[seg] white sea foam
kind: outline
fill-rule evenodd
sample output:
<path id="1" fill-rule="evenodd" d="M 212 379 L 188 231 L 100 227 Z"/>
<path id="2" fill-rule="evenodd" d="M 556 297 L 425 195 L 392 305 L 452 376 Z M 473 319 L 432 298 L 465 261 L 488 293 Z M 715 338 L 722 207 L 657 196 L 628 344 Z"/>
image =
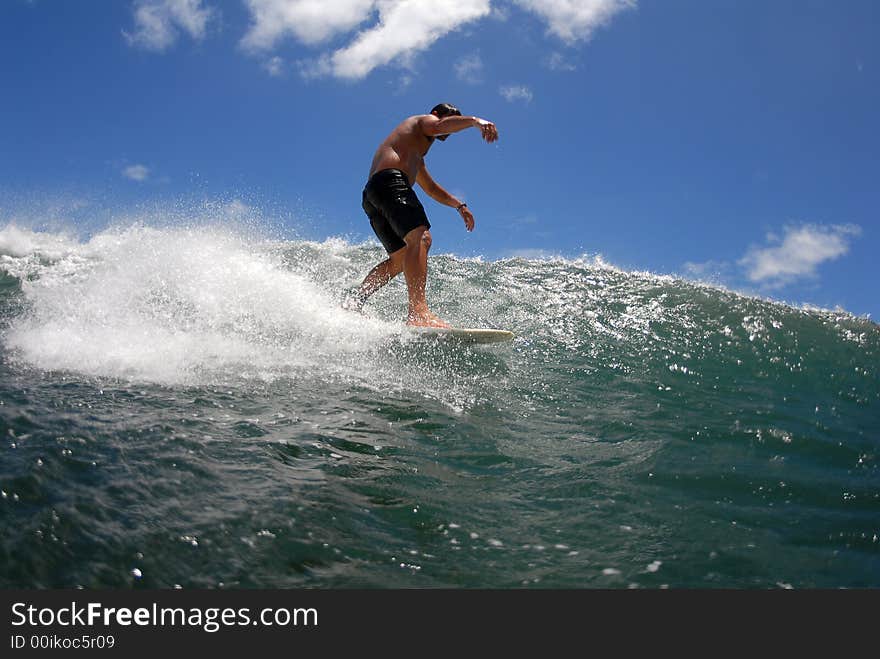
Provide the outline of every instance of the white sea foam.
<path id="1" fill-rule="evenodd" d="M 16 259 L 33 258 L 40 262 L 52 262 L 59 261 L 77 250 L 79 246 L 74 239 L 64 234 L 37 233 L 10 223 L 0 231 L 0 258 L 5 258 L 4 263 L 11 265 Z"/>
<path id="2" fill-rule="evenodd" d="M 302 272 L 284 259 L 279 244 L 245 237 L 229 230 L 208 227 L 159 229 L 140 226 L 104 231 L 82 244 L 60 235 L 41 233 L 10 226 L 0 230 L 0 253 L 4 270 L 20 278 L 29 310 L 13 322 L 5 341 L 27 362 L 40 368 L 169 383 L 186 383 L 242 374 L 267 378 L 321 366 L 327 355 L 361 354 L 401 329 L 395 325 L 341 311 L 333 291 L 310 278 L 306 262 Z"/>

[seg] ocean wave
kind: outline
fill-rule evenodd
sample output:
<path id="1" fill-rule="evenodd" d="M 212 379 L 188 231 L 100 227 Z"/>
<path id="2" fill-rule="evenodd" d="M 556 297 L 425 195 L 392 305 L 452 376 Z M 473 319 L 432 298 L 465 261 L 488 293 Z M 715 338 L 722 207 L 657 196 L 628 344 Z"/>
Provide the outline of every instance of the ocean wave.
<path id="1" fill-rule="evenodd" d="M 448 391 L 449 368 L 433 376 L 410 366 L 401 344 L 410 339 L 405 330 L 405 285 L 401 277 L 372 298 L 363 316 L 341 310 L 342 298 L 384 254 L 373 244 L 351 244 L 337 237 L 322 242 L 269 239 L 220 225 L 157 228 L 138 224 L 103 231 L 82 242 L 63 234 L 30 231 L 11 225 L 0 230 L 0 270 L 18 281 L 24 303 L 7 323 L 4 342 L 23 363 L 39 368 L 169 384 L 182 384 L 336 376 L 379 388 L 412 389 L 463 403 L 479 399 L 479 385 Z M 513 257 L 494 261 L 441 254 L 431 257 L 428 294 L 432 308 L 455 325 L 511 328 L 519 337 L 510 349 L 522 365 L 540 359 L 589 370 L 690 376 L 747 363 L 773 371 L 799 369 L 806 354 L 833 353 L 849 342 L 876 355 L 878 326 L 844 312 L 795 307 L 672 276 L 622 270 L 596 256 L 573 259 Z M 444 347 L 443 360 L 453 359 Z"/>

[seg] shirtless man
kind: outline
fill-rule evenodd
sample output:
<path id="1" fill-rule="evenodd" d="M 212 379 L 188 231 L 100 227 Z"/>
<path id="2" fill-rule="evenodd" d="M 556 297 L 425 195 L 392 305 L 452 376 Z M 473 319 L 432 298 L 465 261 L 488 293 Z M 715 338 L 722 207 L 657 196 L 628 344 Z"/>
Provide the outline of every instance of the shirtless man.
<path id="1" fill-rule="evenodd" d="M 479 128 L 483 139 L 490 144 L 499 138 L 494 123 L 472 116 L 464 116 L 453 106 L 443 103 L 434 107 L 430 114 L 412 116 L 400 123 L 378 148 L 373 158 L 368 182 L 364 190 L 362 204 L 373 229 L 390 256 L 371 270 L 352 299 L 345 304 L 347 308 L 359 310 L 369 297 L 401 272 L 405 275 L 408 291 L 408 324 L 419 326 L 450 327 L 429 310 L 425 298 L 428 250 L 431 244 L 430 225 L 425 212 L 412 187 L 417 182 L 431 198 L 440 203 L 457 209 L 469 232 L 474 229 L 474 217 L 466 205 L 436 183 L 425 168 L 424 158 L 436 138 L 444 142 L 449 135 L 471 127 Z"/>

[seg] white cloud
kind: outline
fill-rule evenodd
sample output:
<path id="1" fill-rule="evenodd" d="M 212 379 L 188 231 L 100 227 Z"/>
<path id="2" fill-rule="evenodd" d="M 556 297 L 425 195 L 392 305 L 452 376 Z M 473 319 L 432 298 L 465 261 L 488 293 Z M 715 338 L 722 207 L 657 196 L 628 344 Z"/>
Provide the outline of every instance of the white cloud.
<path id="1" fill-rule="evenodd" d="M 533 99 L 533 93 L 528 87 L 521 85 L 513 85 L 509 86 L 500 87 L 499 93 L 509 102 L 522 101 L 529 104 Z"/>
<path id="2" fill-rule="evenodd" d="M 124 168 L 122 173 L 124 177 L 128 178 L 128 179 L 140 182 L 146 180 L 150 174 L 150 170 L 145 166 L 140 164 L 136 164 Z"/>
<path id="3" fill-rule="evenodd" d="M 553 52 L 545 61 L 547 68 L 553 71 L 575 71 L 577 68 L 575 64 L 570 61 L 561 53 L 557 52 Z"/>
<path id="4" fill-rule="evenodd" d="M 292 0 L 244 0 L 250 14 L 251 24 L 240 45 L 251 53 L 270 51 L 286 38 L 291 37 L 306 45 L 319 45 L 361 29 L 349 39 L 347 44 L 335 50 L 318 53 L 315 57 L 297 63 L 304 77 L 334 76 L 345 79 L 362 79 L 375 69 L 393 62 L 408 66 L 414 56 L 427 49 L 439 39 L 466 24 L 491 16 L 498 20 L 508 20 L 510 5 L 516 4 L 547 22 L 549 32 L 569 44 L 589 39 L 594 30 L 606 24 L 619 12 L 636 6 L 636 0 L 509 0 L 492 3 L 488 0 Z M 461 80 L 479 81 L 482 63 L 476 60 L 457 65 L 456 72 Z M 572 65 L 558 55 L 553 55 L 547 64 L 552 68 L 571 71 Z"/>
<path id="5" fill-rule="evenodd" d="M 333 75 L 341 78 L 358 79 L 365 77 L 374 69 L 401 58 L 408 58 L 428 48 L 440 38 L 467 23 L 486 16 L 490 12 L 489 0 L 434 0 L 430 3 L 423 0 L 376 0 L 379 11 L 379 21 L 377 25 L 360 33 L 350 45 L 335 52 L 328 58 Z"/>
<path id="6" fill-rule="evenodd" d="M 301 76 L 306 79 L 312 79 L 332 75 L 332 66 L 327 55 L 324 55 L 316 59 L 308 60 L 301 60 L 295 63 Z"/>
<path id="7" fill-rule="evenodd" d="M 548 31 L 569 44 L 588 40 L 596 29 L 607 24 L 613 16 L 621 11 L 636 7 L 636 0 L 513 0 L 517 5 L 538 15 L 548 23 Z"/>
<path id="8" fill-rule="evenodd" d="M 483 63 L 479 53 L 474 53 L 469 55 L 464 56 L 456 61 L 454 65 L 455 72 L 458 79 L 471 84 L 477 84 L 482 81 Z"/>
<path id="9" fill-rule="evenodd" d="M 506 22 L 509 18 L 510 12 L 508 6 L 500 6 L 496 4 L 491 9 L 490 18 L 494 19 L 500 22 Z"/>
<path id="10" fill-rule="evenodd" d="M 271 77 L 279 77 L 283 75 L 284 71 L 284 60 L 278 56 L 273 56 L 263 64 L 265 69 Z"/>
<path id="11" fill-rule="evenodd" d="M 824 262 L 837 259 L 849 252 L 849 238 L 860 235 L 861 228 L 854 225 L 803 225 L 785 227 L 783 238 L 769 233 L 766 239 L 771 246 L 752 246 L 737 263 L 745 269 L 749 281 L 775 287 L 783 286 L 799 278 L 815 276 L 817 267 Z"/>
<path id="12" fill-rule="evenodd" d="M 415 80 L 415 76 L 410 73 L 402 72 L 394 77 L 393 80 L 389 80 L 387 84 L 392 87 L 391 93 L 396 96 L 401 96 L 406 92 Z"/>
<path id="13" fill-rule="evenodd" d="M 247 51 L 256 52 L 270 50 L 286 37 L 290 36 L 307 45 L 317 45 L 350 32 L 376 15 L 377 21 L 356 34 L 347 45 L 332 52 L 326 52 L 309 61 L 300 62 L 300 70 L 306 78 L 328 75 L 349 79 L 361 79 L 376 68 L 394 61 L 406 61 L 455 29 L 490 14 L 490 0 L 332 0 L 245 0 L 253 23 L 240 43 Z"/>
<path id="14" fill-rule="evenodd" d="M 306 44 L 318 44 L 330 39 L 339 34 L 348 33 L 370 17 L 377 4 L 375 0 L 245 0 L 251 14 L 252 24 L 241 43 L 244 48 L 251 51 L 271 50 L 280 40 L 289 35 Z"/>
<path id="15" fill-rule="evenodd" d="M 163 51 L 172 46 L 181 31 L 185 32 L 195 39 L 203 39 L 207 29 L 207 25 L 213 14 L 213 10 L 204 6 L 201 0 L 137 0 L 134 6 L 135 29 L 133 34 L 123 31 L 124 35 L 130 44 L 150 50 Z"/>

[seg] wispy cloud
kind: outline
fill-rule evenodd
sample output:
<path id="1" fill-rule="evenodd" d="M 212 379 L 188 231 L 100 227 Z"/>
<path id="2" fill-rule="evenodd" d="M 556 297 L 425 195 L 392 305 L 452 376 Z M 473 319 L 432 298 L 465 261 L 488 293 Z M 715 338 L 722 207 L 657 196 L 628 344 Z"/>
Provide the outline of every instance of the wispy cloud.
<path id="1" fill-rule="evenodd" d="M 252 55 L 270 51 L 286 38 L 292 38 L 306 45 L 318 46 L 350 34 L 346 44 L 334 50 L 327 50 L 297 64 L 304 77 L 332 76 L 352 80 L 362 79 L 378 68 L 394 62 L 409 65 L 415 56 L 431 47 L 437 40 L 466 25 L 491 16 L 498 20 L 508 20 L 513 4 L 537 16 L 547 24 L 548 32 L 570 45 L 588 40 L 596 29 L 608 23 L 617 13 L 636 6 L 636 0 L 495 0 L 381 0 L 244 0 L 250 15 L 250 25 L 239 45 Z M 456 72 L 460 79 L 470 82 L 479 81 L 483 62 L 473 56 L 457 65 Z M 559 55 L 553 55 L 548 66 L 569 70 L 572 66 Z M 185 3 L 199 5 L 200 0 L 164 0 L 165 3 Z M 153 30 L 161 36 L 163 23 Z M 150 6 L 157 5 L 161 0 L 149 0 Z"/>
<path id="2" fill-rule="evenodd" d="M 264 69 L 268 72 L 270 76 L 279 77 L 283 75 L 284 71 L 284 60 L 278 56 L 273 56 L 264 63 Z"/>
<path id="3" fill-rule="evenodd" d="M 548 24 L 548 32 L 570 44 L 580 41 L 589 40 L 595 30 L 605 25 L 619 12 L 636 7 L 636 0 L 512 0 L 519 6 L 538 15 Z"/>
<path id="4" fill-rule="evenodd" d="M 122 172 L 123 176 L 131 180 L 141 182 L 146 180 L 150 176 L 150 172 L 149 168 L 141 164 L 136 164 L 125 167 Z"/>
<path id="5" fill-rule="evenodd" d="M 492 5 L 490 12 L 490 18 L 491 18 L 500 22 L 505 22 L 509 19 L 510 15 L 510 8 L 506 5 L 500 5 L 496 3 Z"/>
<path id="6" fill-rule="evenodd" d="M 279 41 L 288 36 L 292 36 L 303 43 L 312 45 L 324 42 L 338 35 L 347 33 L 368 19 L 377 4 L 376 0 L 333 0 L 329 2 L 325 0 L 246 0 L 246 4 L 250 12 L 252 24 L 240 43 L 248 51 L 264 51 L 273 48 Z"/>
<path id="7" fill-rule="evenodd" d="M 329 59 L 332 72 L 337 77 L 352 79 L 363 78 L 376 68 L 387 64 L 401 57 L 410 57 L 425 50 L 443 36 L 470 22 L 486 16 L 489 12 L 489 0 L 435 0 L 429 3 L 422 0 L 399 0 L 395 2 L 378 2 L 379 14 L 379 23 L 368 30 L 360 32 L 351 44 L 333 53 Z"/>
<path id="8" fill-rule="evenodd" d="M 159 52 L 166 50 L 174 44 L 182 31 L 197 40 L 204 38 L 208 23 L 214 14 L 213 10 L 203 5 L 202 0 L 137 0 L 134 5 L 134 17 L 135 27 L 132 34 L 123 30 L 123 35 L 131 45 Z"/>
<path id="9" fill-rule="evenodd" d="M 768 246 L 752 246 L 738 262 L 751 282 L 777 288 L 806 277 L 815 277 L 818 266 L 825 262 L 837 259 L 848 253 L 850 239 L 861 234 L 861 227 L 854 225 L 824 225 L 809 224 L 800 226 L 785 226 L 783 236 L 768 233 L 767 240 Z"/>
<path id="10" fill-rule="evenodd" d="M 522 101 L 526 103 L 530 103 L 534 97 L 531 89 L 523 85 L 511 85 L 509 86 L 504 86 L 499 89 L 499 93 L 509 102 Z"/>
<path id="11" fill-rule="evenodd" d="M 334 51 L 324 53 L 310 61 L 300 63 L 301 72 L 308 77 L 331 75 L 342 79 L 362 79 L 375 69 L 395 61 L 406 61 L 427 49 L 439 39 L 466 24 L 487 16 L 490 11 L 490 0 L 344 0 L 246 0 L 253 24 L 241 42 L 242 47 L 251 52 L 269 51 L 283 38 L 291 36 L 308 45 L 316 45 L 350 32 L 376 15 L 376 21 L 356 34 L 347 45 Z"/>
<path id="12" fill-rule="evenodd" d="M 482 82 L 483 66 L 483 62 L 478 52 L 464 56 L 457 60 L 454 66 L 455 72 L 458 79 L 471 84 L 477 84 Z"/>
<path id="13" fill-rule="evenodd" d="M 561 53 L 557 52 L 553 52 L 550 56 L 546 58 L 545 63 L 547 68 L 553 71 L 574 71 L 578 67 Z"/>

